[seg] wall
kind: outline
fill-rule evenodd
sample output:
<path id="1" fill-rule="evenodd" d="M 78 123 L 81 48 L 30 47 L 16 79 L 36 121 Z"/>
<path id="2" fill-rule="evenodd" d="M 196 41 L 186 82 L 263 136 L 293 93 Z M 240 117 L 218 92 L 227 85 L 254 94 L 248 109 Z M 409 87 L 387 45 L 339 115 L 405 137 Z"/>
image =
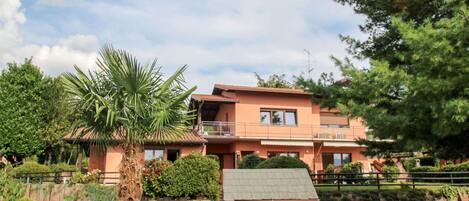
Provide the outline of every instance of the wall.
<path id="1" fill-rule="evenodd" d="M 228 114 L 228 122 L 236 122 L 235 113 L 235 104 L 233 103 L 229 104 L 220 104 L 219 110 L 215 118 L 215 121 L 219 121 L 226 122 L 226 114 Z"/>

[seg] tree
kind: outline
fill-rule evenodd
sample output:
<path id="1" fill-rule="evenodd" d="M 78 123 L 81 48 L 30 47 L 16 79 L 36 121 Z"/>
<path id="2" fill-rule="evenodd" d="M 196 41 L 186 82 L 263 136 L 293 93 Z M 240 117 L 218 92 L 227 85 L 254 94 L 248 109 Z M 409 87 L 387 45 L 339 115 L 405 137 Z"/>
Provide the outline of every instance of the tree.
<path id="1" fill-rule="evenodd" d="M 321 107 L 326 108 L 332 108 L 336 107 L 337 101 L 340 95 L 340 91 L 344 85 L 348 80 L 343 80 L 335 81 L 332 73 L 327 74 L 323 72 L 318 80 L 314 80 L 306 76 L 302 75 L 294 77 L 294 87 L 301 88 L 313 94 L 311 97 L 314 103 L 319 103 Z"/>
<path id="2" fill-rule="evenodd" d="M 78 136 L 88 135 L 102 146 L 110 145 L 112 139 L 118 139 L 124 151 L 121 163 L 120 174 L 120 181 L 118 185 L 118 195 L 121 200 L 140 200 L 142 195 L 141 177 L 142 173 L 137 154 L 139 145 L 143 144 L 146 139 L 173 140 L 188 131 L 189 125 L 194 116 L 189 113 L 186 101 L 189 96 L 197 87 L 187 89 L 184 85 L 183 73 L 187 67 L 183 66 L 165 80 L 159 68 L 156 68 L 156 60 L 146 66 L 139 63 L 135 57 L 123 50 L 117 50 L 110 46 L 105 46 L 100 51 L 100 56 L 97 60 L 99 71 L 90 72 L 86 74 L 75 65 L 76 74 L 68 73 L 64 75 L 64 84 L 66 92 L 71 96 L 70 102 L 77 116 L 74 127 Z"/>
<path id="3" fill-rule="evenodd" d="M 22 158 L 42 153 L 44 149 L 57 143 L 64 134 L 67 127 L 66 122 L 63 118 L 61 105 L 60 86 L 57 80 L 43 75 L 38 67 L 32 64 L 32 59 L 26 59 L 23 64 L 12 63 L 8 64 L 7 69 L 3 71 L 0 77 L 0 146 L 3 154 L 11 159 L 15 158 L 20 161 Z"/>
<path id="4" fill-rule="evenodd" d="M 388 52 L 393 59 L 381 58 L 381 60 L 372 60 L 370 69 L 359 69 L 347 63 L 340 64 L 343 73 L 349 80 L 346 86 L 341 89 L 337 104 L 341 110 L 350 115 L 363 117 L 373 136 L 382 139 L 393 139 L 398 146 L 387 146 L 393 148 L 397 147 L 402 151 L 412 151 L 423 149 L 432 151 L 440 157 L 450 159 L 465 157 L 469 156 L 469 148 L 461 143 L 469 141 L 469 65 L 469 51 L 469 11 L 467 5 L 461 0 L 457 5 L 452 2 L 442 7 L 451 8 L 451 13 L 437 20 L 431 19 L 423 20 L 422 24 L 415 21 L 407 21 L 402 17 L 393 17 L 390 24 L 400 37 L 400 42 L 405 48 L 392 52 Z M 460 150 L 456 152 L 447 151 L 456 147 Z"/>
<path id="5" fill-rule="evenodd" d="M 255 73 L 254 73 L 257 79 L 257 86 L 260 87 L 279 88 L 292 88 L 292 87 L 291 83 L 286 80 L 286 76 L 285 74 L 277 75 L 279 74 L 274 74 L 270 75 L 268 79 L 266 80 L 262 78 L 259 74 Z"/>

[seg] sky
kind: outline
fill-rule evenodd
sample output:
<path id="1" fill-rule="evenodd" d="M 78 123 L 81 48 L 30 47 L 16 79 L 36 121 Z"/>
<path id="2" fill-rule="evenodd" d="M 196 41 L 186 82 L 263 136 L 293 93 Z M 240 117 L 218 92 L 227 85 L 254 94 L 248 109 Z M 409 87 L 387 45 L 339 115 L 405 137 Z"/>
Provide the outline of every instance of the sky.
<path id="1" fill-rule="evenodd" d="M 100 47 L 106 44 L 129 51 L 143 62 L 149 62 L 156 58 L 166 76 L 187 63 L 189 67 L 185 74 L 188 86 L 198 85 L 197 93 L 209 93 L 215 83 L 250 85 L 256 85 L 255 71 L 265 77 L 273 73 L 285 74 L 289 77 L 307 71 L 309 65 L 313 69 L 311 76 L 316 79 L 323 72 L 333 72 L 337 77 L 341 74 L 329 57 L 333 55 L 340 58 L 347 56 L 346 45 L 339 40 L 338 34 L 350 35 L 357 38 L 367 37 L 359 31 L 358 25 L 365 21 L 365 17 L 355 14 L 351 8 L 328 0 L 242 0 L 238 1 L 218 0 L 195 1 L 183 0 L 176 1 L 152 0 L 0 0 L 0 69 L 4 69 L 8 62 L 21 62 L 26 58 L 32 57 L 34 63 L 40 67 L 45 74 L 55 76 L 65 72 L 74 72 L 74 65 L 86 70 L 96 70 L 95 61 Z"/>

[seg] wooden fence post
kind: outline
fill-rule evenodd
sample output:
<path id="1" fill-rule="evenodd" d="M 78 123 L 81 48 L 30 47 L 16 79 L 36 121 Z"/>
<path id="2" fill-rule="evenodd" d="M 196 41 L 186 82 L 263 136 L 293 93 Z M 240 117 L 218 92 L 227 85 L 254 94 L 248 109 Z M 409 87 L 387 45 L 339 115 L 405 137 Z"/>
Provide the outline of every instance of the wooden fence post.
<path id="1" fill-rule="evenodd" d="M 379 174 L 377 171 L 376 175 L 377 185 L 378 191 L 382 190 L 380 188 L 380 181 Z"/>

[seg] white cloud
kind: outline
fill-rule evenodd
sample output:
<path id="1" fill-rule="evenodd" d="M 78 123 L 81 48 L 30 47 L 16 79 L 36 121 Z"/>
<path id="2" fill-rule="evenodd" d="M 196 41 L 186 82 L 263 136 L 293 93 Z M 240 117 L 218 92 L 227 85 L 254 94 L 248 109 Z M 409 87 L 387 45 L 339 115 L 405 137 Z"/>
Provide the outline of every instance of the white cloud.
<path id="1" fill-rule="evenodd" d="M 93 68 L 96 56 L 95 52 L 98 46 L 98 41 L 96 37 L 92 35 L 83 35 L 79 34 L 70 36 L 63 39 L 58 40 L 56 44 L 51 46 L 34 44 L 23 44 L 21 35 L 19 34 L 18 27 L 26 21 L 25 13 L 20 9 L 21 3 L 17 0 L 5 0 L 0 2 L 0 61 L 2 65 L 10 61 L 21 62 L 25 58 L 33 57 L 33 62 L 42 68 L 46 73 L 55 75 L 64 72 L 72 70 L 74 63 L 83 69 Z"/>

